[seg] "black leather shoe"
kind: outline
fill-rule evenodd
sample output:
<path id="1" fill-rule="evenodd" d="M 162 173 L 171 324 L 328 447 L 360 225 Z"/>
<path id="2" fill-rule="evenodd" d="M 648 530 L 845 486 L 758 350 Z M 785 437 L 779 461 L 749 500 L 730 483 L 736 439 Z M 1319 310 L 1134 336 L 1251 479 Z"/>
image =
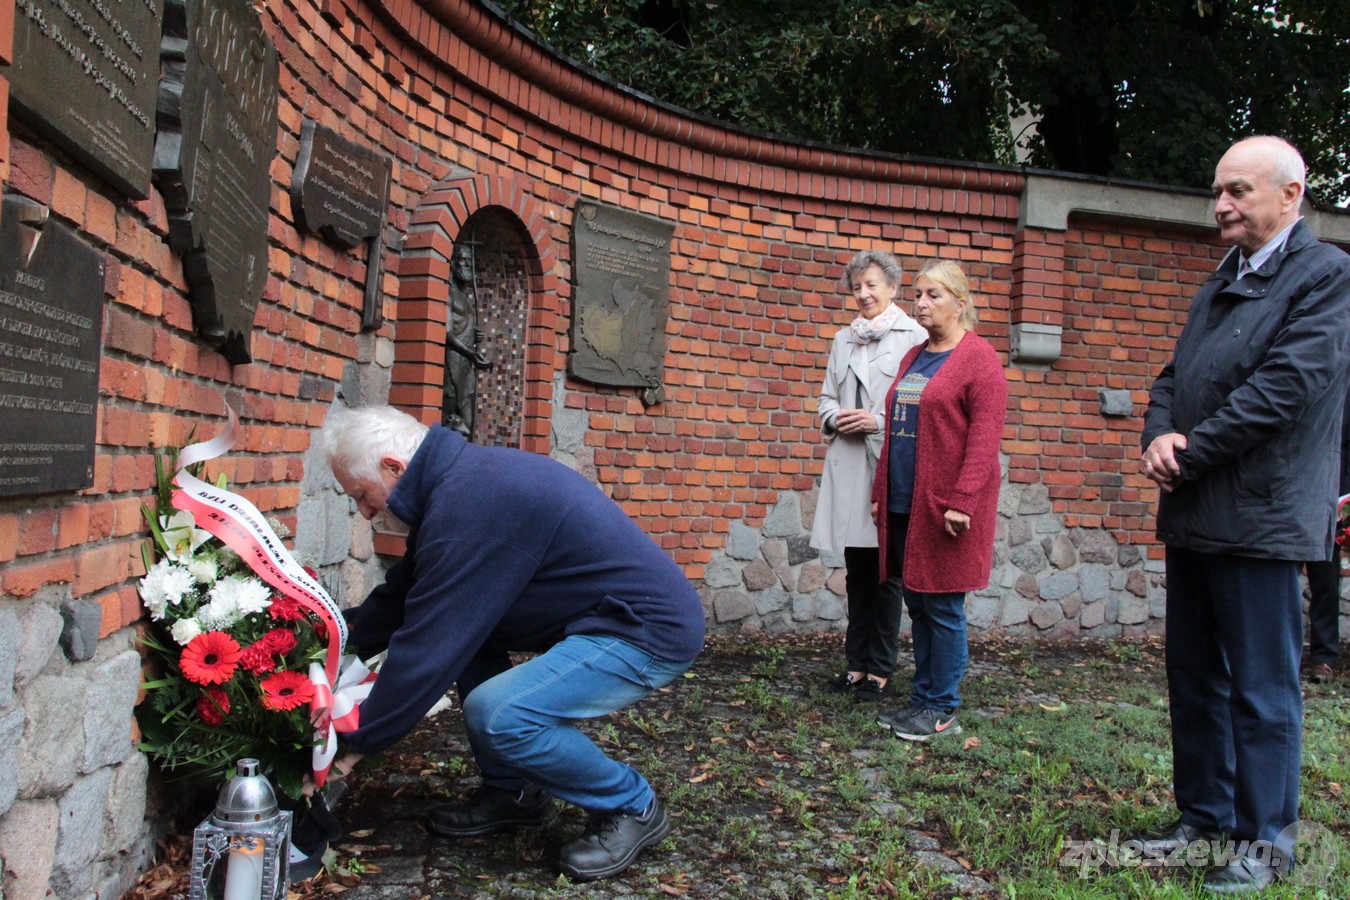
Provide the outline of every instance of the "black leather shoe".
<path id="1" fill-rule="evenodd" d="M 1224 834 L 1191 826 L 1178 819 L 1169 827 L 1161 832 L 1136 835 L 1127 839 L 1127 843 L 1136 844 L 1141 854 L 1147 856 L 1161 856 L 1186 847 L 1193 842 L 1199 841 L 1207 843 L 1224 839 Z"/>
<path id="2" fill-rule="evenodd" d="M 548 795 L 537 789 L 511 791 L 489 786 L 478 788 L 465 804 L 437 806 L 428 813 L 428 827 L 436 834 L 448 837 L 473 837 L 508 831 L 538 827 L 547 823 L 553 811 L 553 801 Z"/>
<path id="3" fill-rule="evenodd" d="M 631 865 L 641 850 L 660 841 L 669 834 L 671 827 L 666 813 L 658 798 L 654 800 L 645 817 L 622 813 L 592 814 L 581 837 L 565 845 L 560 852 L 560 867 L 565 874 L 575 881 L 590 881 L 619 874 Z"/>
<path id="4" fill-rule="evenodd" d="M 1212 869 L 1205 877 L 1202 885 L 1205 891 L 1212 894 L 1233 895 L 1259 892 L 1272 885 L 1277 879 L 1279 870 L 1275 865 L 1255 859 L 1248 854 L 1240 858 Z"/>

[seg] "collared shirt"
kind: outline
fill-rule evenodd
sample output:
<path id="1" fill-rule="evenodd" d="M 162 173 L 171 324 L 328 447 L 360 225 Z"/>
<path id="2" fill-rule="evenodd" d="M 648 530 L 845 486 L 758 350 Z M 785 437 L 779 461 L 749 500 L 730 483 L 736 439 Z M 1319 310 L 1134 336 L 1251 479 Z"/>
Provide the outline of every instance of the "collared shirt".
<path id="1" fill-rule="evenodd" d="M 1293 228 L 1304 217 L 1300 217 L 1277 234 L 1249 258 L 1245 257 L 1239 252 L 1238 278 L 1240 279 L 1250 272 L 1260 268 L 1272 255 L 1283 248 Z"/>

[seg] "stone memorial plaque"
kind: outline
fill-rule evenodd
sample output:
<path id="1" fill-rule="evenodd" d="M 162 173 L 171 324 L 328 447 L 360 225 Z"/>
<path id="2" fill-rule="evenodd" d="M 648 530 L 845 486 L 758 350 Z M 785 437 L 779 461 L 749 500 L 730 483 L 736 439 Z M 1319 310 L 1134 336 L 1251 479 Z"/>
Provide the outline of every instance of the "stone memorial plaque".
<path id="1" fill-rule="evenodd" d="M 363 330 L 375 330 L 382 324 L 380 283 L 382 276 L 383 232 L 392 174 L 392 160 L 370 149 L 342 138 L 332 130 L 305 119 L 302 124 L 301 144 L 291 184 L 292 208 L 298 227 L 343 247 L 352 247 L 363 241 L 367 242 L 367 270 L 362 319 Z"/>
<path id="2" fill-rule="evenodd" d="M 270 165 L 277 148 L 278 56 L 247 0 L 167 0 L 161 54 L 162 70 L 153 169 L 168 210 L 171 246 L 182 255 L 197 333 L 234 364 L 251 362 L 251 336 L 256 309 L 268 274 L 268 231 L 271 183 Z"/>
<path id="3" fill-rule="evenodd" d="M 380 236 L 384 224 L 392 173 L 392 163 L 389 158 L 361 145 L 345 140 L 333 131 L 306 119 L 302 124 L 301 143 L 291 185 L 292 208 L 298 226 L 307 232 L 319 234 L 326 240 L 344 247 L 352 247 L 370 238 Z"/>
<path id="4" fill-rule="evenodd" d="M 78 490 L 92 485 L 101 348 L 104 269 L 102 254 L 79 238 L 74 231 L 47 217 L 47 209 L 18 196 L 6 196 L 0 209 L 0 497 Z"/>
<path id="5" fill-rule="evenodd" d="M 155 129 L 155 111 L 160 69 L 159 51 L 164 0 L 15 0 L 13 63 L 7 71 L 15 114 L 127 195 L 140 200 L 149 196 Z"/>
<path id="6" fill-rule="evenodd" d="M 570 371 L 573 376 L 595 384 L 644 387 L 643 402 L 649 406 L 663 399 L 662 374 L 669 293 L 669 254 L 674 225 L 648 216 L 584 201 L 577 206 L 573 228 L 573 257 L 576 286 L 572 327 Z"/>

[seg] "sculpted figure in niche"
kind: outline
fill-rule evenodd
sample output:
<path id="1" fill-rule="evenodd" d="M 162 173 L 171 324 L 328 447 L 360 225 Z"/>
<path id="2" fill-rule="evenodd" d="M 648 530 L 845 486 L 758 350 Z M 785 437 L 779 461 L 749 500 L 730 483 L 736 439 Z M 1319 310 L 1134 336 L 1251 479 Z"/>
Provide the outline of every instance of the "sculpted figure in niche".
<path id="1" fill-rule="evenodd" d="M 451 264 L 450 304 L 445 352 L 442 424 L 458 431 L 466 437 L 472 436 L 476 390 L 476 370 L 490 369 L 491 363 L 477 347 L 484 337 L 476 322 L 475 266 L 471 246 L 459 243 L 453 250 Z"/>

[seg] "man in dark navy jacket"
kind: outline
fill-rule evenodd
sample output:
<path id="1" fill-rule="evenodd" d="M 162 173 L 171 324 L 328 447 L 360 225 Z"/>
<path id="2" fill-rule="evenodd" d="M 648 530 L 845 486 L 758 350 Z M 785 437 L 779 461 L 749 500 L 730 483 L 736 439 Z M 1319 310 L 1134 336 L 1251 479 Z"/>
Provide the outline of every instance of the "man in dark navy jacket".
<path id="1" fill-rule="evenodd" d="M 1303 560 L 1330 558 L 1350 336 L 1350 256 L 1315 239 L 1298 213 L 1306 182 L 1303 161 L 1295 149 L 1276 137 L 1254 137 L 1235 143 L 1219 161 L 1213 186 L 1216 223 L 1233 248 L 1195 297 L 1172 359 L 1153 384 L 1143 430 L 1143 471 L 1163 491 L 1157 515 L 1158 538 L 1166 545 L 1166 654 L 1174 755 L 1174 791 L 1181 818 L 1166 832 L 1143 837 L 1145 850 L 1161 852 L 1227 833 L 1247 854 L 1213 868 L 1203 882 L 1210 893 L 1235 894 L 1261 890 L 1287 871 L 1297 828 L 1302 716 L 1299 670 L 1303 627 L 1298 574 Z"/>
<path id="2" fill-rule="evenodd" d="M 334 768 L 345 772 L 362 755 L 378 752 L 399 741 L 456 682 L 470 742 L 484 785 L 465 805 L 435 808 L 430 815 L 431 830 L 449 837 L 467 837 L 542 825 L 551 817 L 554 796 L 591 813 L 584 834 L 561 849 L 561 870 L 576 880 L 590 880 L 618 874 L 671 830 L 666 813 L 644 776 L 607 756 L 573 724 L 632 704 L 685 672 L 703 647 L 705 624 L 700 597 L 677 565 L 597 487 L 555 461 L 518 450 L 472 445 L 454 430 L 424 425 L 389 406 L 332 410 L 323 428 L 323 448 L 338 481 L 368 520 L 387 511 L 410 527 L 406 553 L 362 605 L 348 612 L 351 643 L 365 655 L 388 649 L 387 660 L 360 711 L 360 728 L 342 737 L 345 755 Z M 513 668 L 508 652 L 540 654 Z"/>

